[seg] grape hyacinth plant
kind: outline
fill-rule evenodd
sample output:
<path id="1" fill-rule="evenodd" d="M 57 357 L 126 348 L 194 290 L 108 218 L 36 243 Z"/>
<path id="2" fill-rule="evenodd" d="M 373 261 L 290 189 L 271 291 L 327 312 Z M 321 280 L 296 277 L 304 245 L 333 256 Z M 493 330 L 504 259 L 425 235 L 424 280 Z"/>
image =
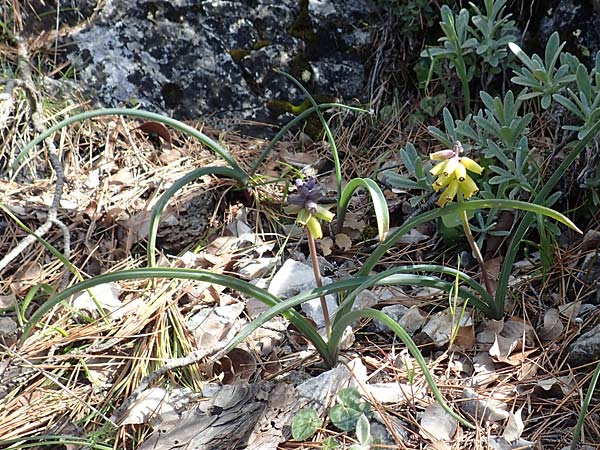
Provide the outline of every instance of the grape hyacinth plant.
<path id="1" fill-rule="evenodd" d="M 467 172 L 472 172 L 480 175 L 484 170 L 475 160 L 461 155 L 464 151 L 460 141 L 455 141 L 452 149 L 446 149 L 430 154 L 430 160 L 439 161 L 430 171 L 431 175 L 438 178 L 431 185 L 436 192 L 445 187 L 436 204 L 442 208 L 456 197 L 460 203 L 478 193 L 479 189 L 476 183 Z M 466 210 L 461 210 L 459 216 L 465 235 L 480 268 L 482 280 L 488 293 L 493 294 L 494 290 L 480 250 L 474 238 L 469 225 Z"/>
<path id="2" fill-rule="evenodd" d="M 307 239 L 315 280 L 318 287 L 322 287 L 322 282 L 317 255 L 315 240 L 323 238 L 323 232 L 319 220 L 332 221 L 334 217 L 333 213 L 317 203 L 323 196 L 323 191 L 314 178 L 304 181 L 298 178 L 295 182 L 297 192 L 288 196 L 288 212 L 297 214 L 296 223 L 306 228 Z M 325 322 L 326 334 L 329 337 L 331 329 L 331 322 L 325 297 L 323 294 L 320 298 L 322 310 Z"/>

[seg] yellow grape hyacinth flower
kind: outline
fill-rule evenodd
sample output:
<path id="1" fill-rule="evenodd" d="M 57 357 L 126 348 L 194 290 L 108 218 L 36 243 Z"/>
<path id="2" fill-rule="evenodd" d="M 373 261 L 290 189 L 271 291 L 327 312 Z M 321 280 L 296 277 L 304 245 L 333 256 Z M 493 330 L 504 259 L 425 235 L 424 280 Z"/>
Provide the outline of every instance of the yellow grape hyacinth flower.
<path id="1" fill-rule="evenodd" d="M 468 171 L 478 174 L 483 173 L 483 168 L 476 162 L 468 157 L 460 156 L 463 151 L 462 144 L 457 140 L 453 148 L 440 151 L 430 154 L 430 159 L 434 161 L 440 161 L 429 172 L 436 178 L 432 186 L 436 192 L 445 188 L 436 204 L 441 207 L 452 201 L 456 196 L 459 191 L 466 200 L 476 194 L 479 190 L 474 180 L 469 176 Z"/>

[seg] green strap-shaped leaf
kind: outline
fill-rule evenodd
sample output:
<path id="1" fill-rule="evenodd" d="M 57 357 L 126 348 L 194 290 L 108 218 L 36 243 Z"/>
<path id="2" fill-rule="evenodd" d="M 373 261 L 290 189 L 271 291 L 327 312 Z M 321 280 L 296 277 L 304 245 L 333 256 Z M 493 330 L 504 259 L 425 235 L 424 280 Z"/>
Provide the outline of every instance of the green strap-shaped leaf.
<path id="1" fill-rule="evenodd" d="M 315 109 L 314 110 L 322 125 L 331 148 L 331 151 L 334 163 L 334 171 L 336 180 L 338 201 L 341 194 L 342 177 L 341 166 L 337 145 L 329 126 L 323 114 L 316 101 L 305 87 L 298 80 L 288 73 L 278 70 L 273 70 L 277 73 L 287 78 L 295 84 L 303 93 Z"/>
<path id="2" fill-rule="evenodd" d="M 460 286 L 457 291 L 459 296 L 469 302 L 485 314 L 489 315 L 492 310 L 493 297 L 485 290 L 485 288 L 467 275 L 459 271 L 441 266 L 425 265 L 416 265 L 412 266 L 395 267 L 374 275 L 367 277 L 365 281 L 348 294 L 340 304 L 335 316 L 334 323 L 342 319 L 345 314 L 352 310 L 353 304 L 356 298 L 363 290 L 371 287 L 384 280 L 394 279 L 393 277 L 403 273 L 403 278 L 399 279 L 397 285 L 408 285 L 434 287 L 450 293 L 454 287 L 453 283 L 448 282 L 435 277 L 426 276 L 415 274 L 417 271 L 447 273 L 456 277 L 464 281 L 480 295 L 480 297 Z"/>
<path id="3" fill-rule="evenodd" d="M 255 298 L 268 306 L 277 305 L 282 300 L 266 291 L 247 282 L 228 275 L 212 273 L 208 270 L 175 268 L 158 268 L 154 267 L 126 270 L 100 275 L 72 286 L 44 302 L 34 313 L 25 326 L 19 342 L 21 344 L 28 338 L 35 327 L 47 313 L 59 303 L 65 300 L 74 294 L 97 285 L 123 280 L 159 278 L 182 279 L 187 279 L 206 282 L 224 286 Z M 321 337 L 305 318 L 293 309 L 286 308 L 280 311 L 307 339 L 311 341 L 321 355 L 327 355 L 326 345 Z"/>
<path id="4" fill-rule="evenodd" d="M 419 349 L 410 336 L 399 324 L 384 313 L 380 311 L 368 308 L 350 312 L 343 317 L 333 326 L 329 343 L 339 341 L 346 327 L 356 320 L 364 317 L 368 317 L 379 321 L 391 329 L 403 342 L 420 367 L 426 380 L 428 385 L 437 401 L 444 410 L 462 424 L 468 428 L 475 429 L 473 425 L 450 408 L 438 388 Z"/>
<path id="5" fill-rule="evenodd" d="M 412 229 L 419 225 L 430 221 L 448 214 L 453 214 L 462 210 L 469 211 L 480 209 L 517 209 L 535 213 L 550 217 L 581 233 L 581 231 L 572 221 L 562 214 L 549 208 L 536 204 L 516 200 L 494 199 L 487 199 L 485 200 L 469 200 L 459 204 L 454 204 L 433 210 L 419 215 L 401 226 L 376 248 L 365 262 L 359 272 L 359 275 L 365 275 L 371 272 L 371 271 L 387 251 L 401 238 Z"/>
<path id="6" fill-rule="evenodd" d="M 448 292 L 453 288 L 453 282 L 448 282 L 435 277 L 412 274 L 396 273 L 390 275 L 387 273 L 379 274 L 369 277 L 362 277 L 340 280 L 319 288 L 313 289 L 282 301 L 271 307 L 243 328 L 228 345 L 227 349 L 233 349 L 255 330 L 274 317 L 283 313 L 309 300 L 333 293 L 346 292 L 364 285 L 366 287 L 376 286 L 403 285 L 432 287 Z M 339 341 L 334 341 L 330 338 L 328 348 L 323 352 L 315 345 L 327 365 L 331 367 L 336 363 Z M 468 290 L 461 288 L 460 293 L 461 297 L 467 300 L 476 307 L 481 308 L 483 312 L 487 313 L 486 306 L 478 296 Z M 342 320 L 349 308 L 347 304 L 343 303 L 336 313 L 335 322 Z M 311 340 L 310 336 L 304 336 Z"/>
<path id="7" fill-rule="evenodd" d="M 584 399 L 580 413 L 575 427 L 573 433 L 572 444 L 571 442 L 570 450 L 576 450 L 578 447 L 582 429 L 586 418 L 588 409 L 593 397 L 596 386 L 600 377 L 600 360 L 597 364 Z"/>
<path id="8" fill-rule="evenodd" d="M 300 123 L 312 114 L 318 109 L 322 111 L 323 110 L 334 108 L 346 109 L 355 112 L 366 113 L 370 112 L 367 110 L 338 103 L 323 103 L 316 106 L 312 106 L 304 111 L 284 125 L 281 129 L 271 140 L 265 149 L 257 159 L 250 170 L 251 175 L 255 173 L 260 165 L 270 153 L 276 145 L 285 135 L 291 128 Z"/>
<path id="9" fill-rule="evenodd" d="M 17 156 L 12 165 L 12 169 L 16 170 L 19 164 L 26 155 L 37 145 L 57 131 L 76 122 L 84 121 L 91 118 L 101 116 L 117 115 L 137 117 L 162 123 L 191 136 L 197 139 L 212 150 L 229 164 L 233 168 L 243 173 L 243 172 L 229 152 L 218 143 L 201 132 L 182 122 L 163 115 L 142 110 L 138 110 L 123 108 L 108 108 L 104 109 L 98 109 L 74 115 L 60 122 L 46 130 L 27 145 Z"/>
<path id="10" fill-rule="evenodd" d="M 354 192 L 360 187 L 365 188 L 371 197 L 375 212 L 377 222 L 379 239 L 383 241 L 388 233 L 390 220 L 387 202 L 383 193 L 378 185 L 374 180 L 366 178 L 355 178 L 346 185 L 341 195 L 338 207 L 337 227 L 338 233 L 342 229 L 345 216 L 351 198 Z"/>
<path id="11" fill-rule="evenodd" d="M 169 189 L 162 194 L 153 209 L 149 225 L 149 232 L 147 252 L 148 265 L 151 267 L 156 267 L 155 249 L 156 245 L 156 238 L 160 217 L 168 201 L 185 185 L 205 175 L 216 175 L 229 178 L 236 180 L 242 185 L 247 182 L 247 175 L 242 171 L 226 167 L 216 166 L 207 166 L 192 171 L 176 181 Z"/>

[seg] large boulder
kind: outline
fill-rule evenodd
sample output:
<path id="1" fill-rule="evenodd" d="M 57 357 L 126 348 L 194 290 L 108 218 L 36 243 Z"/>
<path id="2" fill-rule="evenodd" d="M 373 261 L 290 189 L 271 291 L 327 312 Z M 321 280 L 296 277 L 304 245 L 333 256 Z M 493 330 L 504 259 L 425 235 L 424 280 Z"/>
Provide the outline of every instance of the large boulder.
<path id="1" fill-rule="evenodd" d="M 368 25 L 375 8 L 373 0 L 243 0 L 235 1 L 213 0 L 198 1 L 190 0 L 108 0 L 88 27 L 71 36 L 74 44 L 69 55 L 77 70 L 78 78 L 100 105 L 110 107 L 138 104 L 145 109 L 164 113 L 180 119 L 212 119 L 221 126 L 229 119 L 248 119 L 272 122 L 285 108 L 270 109 L 268 105 L 274 101 L 297 104 L 304 100 L 301 91 L 272 69 L 284 70 L 303 80 L 313 94 L 345 99 L 365 97 L 365 60 L 372 37 Z"/>

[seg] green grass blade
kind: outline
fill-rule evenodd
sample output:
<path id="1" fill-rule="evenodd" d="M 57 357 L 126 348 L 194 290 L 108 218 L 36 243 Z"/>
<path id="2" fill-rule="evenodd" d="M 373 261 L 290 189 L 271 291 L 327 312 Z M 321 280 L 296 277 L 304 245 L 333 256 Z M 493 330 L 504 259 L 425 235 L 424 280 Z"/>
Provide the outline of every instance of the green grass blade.
<path id="1" fill-rule="evenodd" d="M 338 103 L 321 103 L 317 107 L 313 106 L 307 109 L 291 120 L 274 136 L 253 165 L 250 174 L 253 175 L 261 164 L 287 132 L 292 128 L 303 121 L 317 110 L 326 110 L 332 108 L 337 108 L 346 109 L 354 112 L 369 113 L 367 110 L 342 104 Z"/>
<path id="2" fill-rule="evenodd" d="M 594 372 L 586 393 L 578 419 L 573 433 L 573 437 L 570 449 L 572 450 L 576 450 L 578 446 L 585 418 L 594 393 L 598 380 L 600 376 L 600 361 L 599 361 Z"/>
<path id="3" fill-rule="evenodd" d="M 209 271 L 198 269 L 166 268 L 140 268 L 104 274 L 84 281 L 70 287 L 49 299 L 38 308 L 24 327 L 23 333 L 19 341 L 20 346 L 30 336 L 33 330 L 43 317 L 59 303 L 65 300 L 74 294 L 97 285 L 124 280 L 157 278 L 186 279 L 200 281 L 222 285 L 256 299 L 271 307 L 281 302 L 279 298 L 262 289 L 242 280 L 226 275 L 213 273 Z M 283 312 L 284 316 L 306 335 L 315 345 L 318 351 L 325 353 L 326 349 L 324 342 L 318 334 L 299 313 L 292 309 Z"/>
<path id="4" fill-rule="evenodd" d="M 13 171 L 18 172 L 17 168 L 20 163 L 34 147 L 57 131 L 76 122 L 84 121 L 91 118 L 100 116 L 119 115 L 137 117 L 162 123 L 180 131 L 195 138 L 208 147 L 227 162 L 231 167 L 240 171 L 241 169 L 231 154 L 218 143 L 201 132 L 182 122 L 163 115 L 146 111 L 123 108 L 107 108 L 105 109 L 99 109 L 74 115 L 60 122 L 46 130 L 27 145 L 17 156 L 11 167 Z"/>
<path id="5" fill-rule="evenodd" d="M 463 281 L 480 295 L 480 297 L 474 296 L 476 295 L 460 286 L 457 291 L 463 299 L 467 300 L 485 314 L 489 314 L 493 298 L 485 289 L 482 285 L 467 275 L 460 271 L 442 266 L 428 265 L 412 265 L 392 268 L 368 277 L 365 282 L 351 291 L 340 305 L 338 311 L 343 311 L 343 308 L 347 308 L 346 311 L 350 310 L 358 294 L 363 290 L 371 287 L 376 283 L 393 275 L 400 274 L 406 274 L 406 278 L 400 284 L 439 288 L 449 293 L 453 288 L 455 282 L 448 282 L 435 277 L 426 276 L 415 274 L 415 272 L 434 272 L 452 275 Z"/>
<path id="6" fill-rule="evenodd" d="M 207 166 L 195 170 L 187 174 L 178 180 L 166 191 L 162 195 L 157 202 L 153 209 L 149 225 L 149 232 L 147 252 L 148 265 L 151 267 L 156 267 L 155 251 L 156 245 L 156 237 L 158 229 L 160 217 L 167 203 L 183 186 L 205 175 L 216 175 L 230 178 L 239 181 L 243 186 L 247 181 L 247 177 L 242 171 L 226 167 L 216 166 Z"/>
<path id="7" fill-rule="evenodd" d="M 369 308 L 350 312 L 343 317 L 333 327 L 330 339 L 330 344 L 340 340 L 345 329 L 348 326 L 353 322 L 364 317 L 368 317 L 379 321 L 391 329 L 403 342 L 422 370 L 428 385 L 437 401 L 444 410 L 463 425 L 474 430 L 475 426 L 455 412 L 448 405 L 436 384 L 419 349 L 410 336 L 399 324 L 384 313 L 380 311 Z"/>
<path id="8" fill-rule="evenodd" d="M 389 226 L 390 222 L 389 213 L 387 202 L 383 193 L 378 185 L 374 180 L 366 178 L 355 178 L 348 183 L 341 194 L 338 205 L 337 232 L 341 232 L 344 220 L 351 197 L 356 190 L 361 187 L 367 190 L 372 200 L 378 227 L 378 234 L 380 241 L 384 240 L 389 230 Z"/>
<path id="9" fill-rule="evenodd" d="M 462 271 L 448 267 L 439 265 L 419 264 L 396 267 L 393 268 L 399 273 L 427 272 L 440 273 L 449 275 L 453 277 L 458 277 L 458 279 L 479 294 L 486 304 L 493 301 L 493 297 L 488 293 L 484 286 Z"/>
<path id="10" fill-rule="evenodd" d="M 521 210 L 549 217 L 557 221 L 583 235 L 583 233 L 570 219 L 553 209 L 538 204 L 516 200 L 496 199 L 492 199 L 488 200 L 477 200 L 464 202 L 467 206 L 469 203 L 482 202 L 478 208 L 466 207 L 465 210 L 470 210 L 482 208 L 493 209 L 491 208 L 506 209 L 514 209 Z M 486 202 L 489 205 L 485 205 Z"/>

